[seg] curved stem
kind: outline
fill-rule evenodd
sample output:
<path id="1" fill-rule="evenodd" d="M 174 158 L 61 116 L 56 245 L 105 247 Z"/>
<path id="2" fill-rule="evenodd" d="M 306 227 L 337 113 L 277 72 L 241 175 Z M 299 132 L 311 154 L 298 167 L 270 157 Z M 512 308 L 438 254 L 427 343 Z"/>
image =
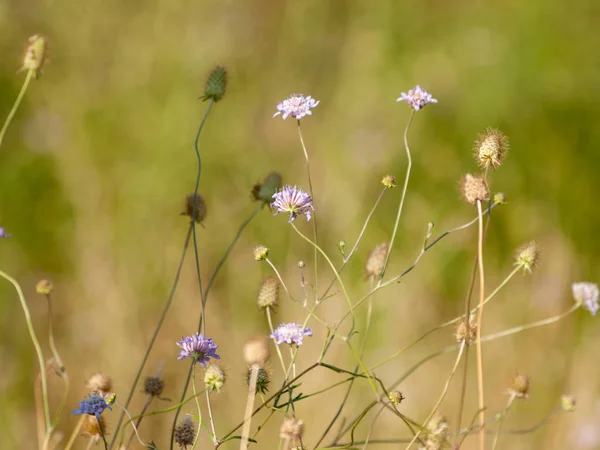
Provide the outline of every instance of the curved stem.
<path id="1" fill-rule="evenodd" d="M 511 394 L 508 401 L 506 406 L 501 416 L 496 433 L 494 439 L 493 443 L 492 450 L 495 450 L 498 442 L 502 427 L 504 423 L 507 414 L 514 401 L 516 395 L 512 394 Z"/>
<path id="2" fill-rule="evenodd" d="M 198 395 L 196 391 L 195 380 L 196 370 L 196 364 L 193 364 L 192 373 L 192 378 L 191 382 L 192 386 L 192 391 L 195 399 L 196 405 L 198 412 L 198 420 L 199 422 L 197 432 L 192 445 L 192 450 L 194 449 L 197 443 L 201 429 L 202 419 L 202 413 Z"/>
<path id="3" fill-rule="evenodd" d="M 13 106 L 9 113 L 5 122 L 0 132 L 0 147 L 2 143 L 7 130 L 26 92 L 30 82 L 35 72 L 34 70 L 28 70 L 27 74 L 21 89 Z"/>
<path id="4" fill-rule="evenodd" d="M 271 316 L 271 309 L 268 305 L 266 308 L 266 313 L 271 334 L 274 332 L 274 329 Z M 281 364 L 283 373 L 286 373 L 286 369 L 282 354 L 279 345 L 276 345 L 275 347 Z"/>

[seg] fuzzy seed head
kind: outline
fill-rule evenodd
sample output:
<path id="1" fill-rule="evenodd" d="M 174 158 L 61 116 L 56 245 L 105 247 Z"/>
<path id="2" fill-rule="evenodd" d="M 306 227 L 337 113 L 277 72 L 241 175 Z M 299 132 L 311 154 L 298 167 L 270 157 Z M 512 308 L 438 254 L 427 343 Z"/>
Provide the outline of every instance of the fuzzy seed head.
<path id="1" fill-rule="evenodd" d="M 176 442 L 181 448 L 185 449 L 193 444 L 195 437 L 195 426 L 190 417 L 185 417 L 176 428 L 174 436 Z"/>
<path id="2" fill-rule="evenodd" d="M 391 402 L 396 405 L 400 404 L 405 398 L 402 393 L 398 390 L 394 390 L 389 393 L 388 397 Z"/>
<path id="3" fill-rule="evenodd" d="M 206 217 L 207 210 L 205 202 L 203 198 L 198 194 L 191 194 L 186 197 L 185 204 L 185 210 L 180 214 L 192 218 L 199 224 L 203 222 Z"/>
<path id="4" fill-rule="evenodd" d="M 286 417 L 283 422 L 280 429 L 280 438 L 289 441 L 299 441 L 303 434 L 304 430 L 304 423 L 303 421 L 293 417 Z"/>
<path id="5" fill-rule="evenodd" d="M 459 324 L 455 333 L 456 340 L 460 343 L 464 342 L 468 345 L 473 343 L 475 341 L 477 332 L 477 325 L 475 315 L 471 315 L 468 321 L 462 320 Z"/>
<path id="6" fill-rule="evenodd" d="M 262 261 L 267 259 L 269 251 L 269 248 L 266 247 L 261 245 L 258 245 L 254 250 L 254 257 L 256 261 Z"/>
<path id="7" fill-rule="evenodd" d="M 368 277 L 376 278 L 380 277 L 382 271 L 383 271 L 388 252 L 388 243 L 381 243 L 374 248 L 370 254 L 367 260 L 365 267 L 365 272 Z"/>
<path id="8" fill-rule="evenodd" d="M 49 295 L 53 290 L 53 283 L 49 280 L 45 279 L 41 279 L 36 285 L 36 292 L 41 295 Z"/>
<path id="9" fill-rule="evenodd" d="M 267 307 L 273 309 L 277 307 L 279 298 L 280 290 L 280 284 L 278 279 L 274 277 L 266 277 L 262 282 L 260 290 L 258 296 L 258 305 L 260 309 L 266 309 Z"/>
<path id="10" fill-rule="evenodd" d="M 561 398 L 561 409 L 564 411 L 571 412 L 575 411 L 576 407 L 576 398 L 572 395 L 562 395 Z"/>
<path id="11" fill-rule="evenodd" d="M 506 196 L 504 193 L 500 192 L 498 193 L 496 193 L 493 198 L 494 202 L 500 205 L 505 205 L 507 200 L 506 201 Z"/>
<path id="12" fill-rule="evenodd" d="M 528 397 L 530 385 L 530 381 L 528 376 L 522 375 L 517 373 L 511 378 L 508 390 L 508 394 L 512 395 L 516 398 L 527 399 Z"/>
<path id="13" fill-rule="evenodd" d="M 278 172 L 269 173 L 262 183 L 258 183 L 253 186 L 252 192 L 252 196 L 256 201 L 260 201 L 266 203 L 270 203 L 274 194 L 281 188 L 282 184 L 282 177 Z"/>
<path id="14" fill-rule="evenodd" d="M 387 175 L 383 177 L 382 182 L 383 185 L 388 188 L 393 188 L 397 186 L 395 179 L 392 175 Z"/>
<path id="15" fill-rule="evenodd" d="M 496 129 L 488 128 L 484 133 L 480 134 L 475 142 L 474 149 L 475 157 L 481 168 L 486 170 L 491 168 L 495 169 L 501 165 L 505 156 L 509 146 L 508 139 L 502 132 Z"/>
<path id="16" fill-rule="evenodd" d="M 256 391 L 262 394 L 264 394 L 268 392 L 270 381 L 270 377 L 268 372 L 264 368 L 259 368 L 257 378 L 256 387 Z M 249 387 L 252 372 L 252 368 L 248 368 L 246 374 L 246 383 Z"/>
<path id="17" fill-rule="evenodd" d="M 165 383 L 160 377 L 156 376 L 150 376 L 145 379 L 144 386 L 144 391 L 147 395 L 151 395 L 153 397 L 160 397 L 164 389 Z"/>
<path id="18" fill-rule="evenodd" d="M 460 190 L 467 202 L 474 205 L 479 201 L 483 202 L 489 200 L 489 191 L 483 177 L 470 174 L 466 174 L 461 180 L 460 185 Z"/>
<path id="19" fill-rule="evenodd" d="M 40 75 L 47 56 L 47 41 L 44 37 L 37 35 L 33 35 L 28 40 L 28 46 L 25 53 L 21 70 L 32 71 L 37 79 Z"/>
<path id="20" fill-rule="evenodd" d="M 106 394 L 112 391 L 112 386 L 113 386 L 111 378 L 101 373 L 96 373 L 90 377 L 87 383 L 87 387 L 89 391 L 94 392 L 98 392 L 104 394 Z"/>
<path id="21" fill-rule="evenodd" d="M 99 442 L 102 438 L 103 433 L 106 437 L 107 432 L 105 416 L 101 416 L 99 421 L 96 416 L 87 414 L 82 416 L 81 435 L 85 436 L 91 439 L 95 442 Z"/>
<path id="22" fill-rule="evenodd" d="M 540 253 L 538 245 L 535 241 L 532 241 L 522 246 L 521 246 L 517 253 L 515 265 L 522 269 L 524 273 L 528 272 L 531 273 L 533 268 L 536 267 L 539 262 L 539 257 Z"/>
<path id="23" fill-rule="evenodd" d="M 224 372 L 220 365 L 216 364 L 211 364 L 206 370 L 204 377 L 204 382 L 207 389 L 211 392 L 215 391 L 219 394 L 225 383 L 226 377 Z"/>
<path id="24" fill-rule="evenodd" d="M 260 367 L 264 367 L 268 360 L 270 355 L 268 343 L 264 338 L 260 337 L 256 337 L 248 340 L 246 342 L 243 349 L 244 359 L 246 363 L 250 366 L 258 365 Z"/>
<path id="25" fill-rule="evenodd" d="M 227 70 L 222 66 L 218 66 L 213 69 L 208 78 L 206 82 L 204 92 L 203 101 L 209 100 L 213 100 L 215 103 L 221 100 L 225 95 L 228 78 Z"/>
<path id="26" fill-rule="evenodd" d="M 449 424 L 445 416 L 437 414 L 427 423 L 427 430 L 428 432 L 425 441 L 425 450 L 440 450 L 443 448 L 448 435 Z"/>

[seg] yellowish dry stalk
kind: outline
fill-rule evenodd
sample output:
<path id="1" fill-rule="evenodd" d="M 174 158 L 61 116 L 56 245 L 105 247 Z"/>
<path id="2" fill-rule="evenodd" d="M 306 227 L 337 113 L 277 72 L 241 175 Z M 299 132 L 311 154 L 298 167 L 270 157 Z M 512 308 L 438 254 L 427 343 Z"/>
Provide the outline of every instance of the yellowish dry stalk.
<path id="1" fill-rule="evenodd" d="M 479 307 L 477 317 L 477 338 L 476 342 L 477 354 L 477 371 L 478 393 L 479 419 L 480 424 L 479 437 L 479 442 L 480 450 L 485 450 L 485 410 L 483 375 L 483 362 L 482 347 L 481 343 L 483 310 L 485 281 L 484 273 L 483 254 L 483 222 L 481 201 L 477 199 L 478 218 L 479 216 L 478 227 L 478 255 L 479 277 Z"/>
<path id="2" fill-rule="evenodd" d="M 249 382 L 249 388 L 247 402 L 244 417 L 244 423 L 242 433 L 242 438 L 240 444 L 240 450 L 248 450 L 248 441 L 252 416 L 252 411 L 254 403 L 256 392 L 256 387 L 259 369 L 258 363 L 251 366 L 251 374 Z"/>

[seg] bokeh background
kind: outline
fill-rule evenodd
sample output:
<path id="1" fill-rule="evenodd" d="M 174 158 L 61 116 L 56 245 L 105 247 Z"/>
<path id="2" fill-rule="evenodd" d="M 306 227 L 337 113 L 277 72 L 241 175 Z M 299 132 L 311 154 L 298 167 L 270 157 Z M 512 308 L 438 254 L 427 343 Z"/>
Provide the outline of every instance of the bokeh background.
<path id="1" fill-rule="evenodd" d="M 18 70 L 28 36 L 39 32 L 48 38 L 52 50 L 42 78 L 33 82 L 0 150 L 0 225 L 14 236 L 1 242 L 0 266 L 22 284 L 47 356 L 46 301 L 35 293 L 35 282 L 44 277 L 54 280 L 56 339 L 73 384 L 58 430 L 68 436 L 77 419 L 69 413 L 86 394 L 86 378 L 99 371 L 112 377 L 117 398 L 124 399 L 172 284 L 188 221 L 179 214 L 195 180 L 194 135 L 206 105 L 199 100 L 207 74 L 215 64 L 224 64 L 231 75 L 226 96 L 212 111 L 200 141 L 204 164 L 200 189 L 209 209 L 204 228 L 198 228 L 201 271 L 206 281 L 242 221 L 255 209 L 248 191 L 270 171 L 279 171 L 287 183 L 306 185 L 303 156 L 293 120 L 272 119 L 277 103 L 294 91 L 310 95 L 322 102 L 302 124 L 311 162 L 321 241 L 337 262 L 336 245 L 342 238 L 353 243 L 381 188 L 380 179 L 388 173 L 402 181 L 407 164 L 401 137 L 410 109 L 395 98 L 418 83 L 440 100 L 417 114 L 410 135 L 414 170 L 389 273 L 399 273 L 417 256 L 429 220 L 439 233 L 473 219 L 476 211 L 460 199 L 456 185 L 461 175 L 477 170 L 471 153 L 474 138 L 488 126 L 499 127 L 510 138 L 511 150 L 504 166 L 492 174 L 492 190 L 505 192 L 509 203 L 494 214 L 484 251 L 490 290 L 512 270 L 514 249 L 535 238 L 543 249 L 540 265 L 531 276 L 516 276 L 486 310 L 485 329 L 492 332 L 557 314 L 573 305 L 569 287 L 573 281 L 599 281 L 598 209 L 600 120 L 598 2 L 589 1 L 376 1 L 260 0 L 211 2 L 152 0 L 144 2 L 3 0 L 0 5 L 0 113 L 5 119 L 25 77 Z M 556 324 L 485 345 L 486 389 L 491 414 L 505 406 L 507 381 L 517 371 L 531 376 L 531 398 L 518 403 L 507 419 L 506 430 L 535 425 L 558 406 L 561 393 L 577 396 L 577 412 L 559 414 L 533 434 L 503 436 L 501 449 L 600 449 L 600 369 L 597 363 L 600 325 L 583 309 Z M 251 251 L 258 242 L 271 248 L 271 257 L 296 295 L 300 294 L 298 260 L 305 260 L 310 284 L 312 250 L 294 234 L 284 217 L 273 217 L 266 208 L 250 223 L 218 277 L 208 300 L 208 333 L 217 342 L 229 380 L 223 393 L 213 398 L 219 435 L 241 420 L 246 392 L 241 346 L 249 336 L 268 333 L 265 319 L 255 306 L 260 280 L 271 273 L 266 265 L 254 262 Z M 415 271 L 374 298 L 374 325 L 367 347 L 367 364 L 373 365 L 434 326 L 461 312 L 475 249 L 475 227 L 450 236 L 425 255 Z M 33 384 L 38 368 L 17 296 L 9 283 L 0 282 L 0 441 L 2 448 L 29 449 L 36 447 Z M 176 340 L 195 331 L 200 308 L 193 259 L 187 258 L 177 294 L 145 373 L 150 376 L 163 361 L 167 398 L 178 399 L 189 364 L 177 361 Z M 455 356 L 449 354 L 431 361 L 399 387 L 406 397 L 400 410 L 418 420 L 424 420 L 441 391 Z M 389 238 L 401 192 L 387 192 L 344 278 L 355 300 L 368 290 L 363 268 L 369 250 Z M 306 443 L 311 449 L 345 391 L 338 387 L 319 399 L 298 403 L 297 414 L 306 421 Z M 454 341 L 448 328 L 376 372 L 388 384 L 422 357 Z M 144 420 L 140 433 L 166 449 L 172 415 Z M 400 438 L 409 434 L 396 417 L 383 413 L 374 428 L 372 438 Z M 319 354 L 325 330 L 311 321 L 315 334 L 300 351 L 298 369 L 310 365 Z M 359 381 L 343 415 L 352 418 L 372 397 L 368 384 Z M 301 391 L 311 392 L 342 379 L 334 373 L 318 370 L 306 378 Z M 275 416 L 260 433 L 258 448 L 277 446 L 281 417 Z M 297 305 L 283 301 L 274 321 L 300 321 L 305 315 Z M 320 315 L 333 323 L 346 309 L 340 295 L 323 305 Z M 345 346 L 336 343 L 327 360 L 352 370 L 354 363 Z M 455 422 L 459 384 L 454 382 L 441 410 Z M 465 418 L 476 410 L 475 376 L 471 371 Z M 51 382 L 51 403 L 56 407 L 63 387 L 54 377 Z M 271 366 L 274 384 L 282 380 L 276 359 Z M 145 398 L 140 392 L 130 407 L 134 414 Z M 364 439 L 371 416 L 356 431 Z M 118 412 L 106 413 L 110 425 L 116 423 Z M 85 448 L 87 441 L 81 437 L 74 448 Z M 212 445 L 204 435 L 199 448 Z M 476 448 L 474 437 L 462 448 Z M 322 280 L 332 275 L 323 265 Z M 237 448 L 236 440 L 222 448 Z"/>

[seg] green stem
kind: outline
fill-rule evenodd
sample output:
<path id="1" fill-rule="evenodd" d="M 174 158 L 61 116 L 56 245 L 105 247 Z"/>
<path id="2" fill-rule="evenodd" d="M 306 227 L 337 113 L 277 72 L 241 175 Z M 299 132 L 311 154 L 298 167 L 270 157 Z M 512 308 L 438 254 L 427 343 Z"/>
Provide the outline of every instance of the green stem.
<path id="1" fill-rule="evenodd" d="M 505 419 L 509 410 L 513 403 L 515 398 L 515 394 L 511 394 L 508 401 L 506 406 L 502 414 L 499 422 L 498 425 L 494 439 L 492 450 L 495 450 L 498 442 L 502 427 L 505 421 Z"/>
<path id="2" fill-rule="evenodd" d="M 198 418 L 199 423 L 196 435 L 193 442 L 192 446 L 192 450 L 194 449 L 197 443 L 201 429 L 202 417 L 202 413 L 198 395 L 196 391 L 195 382 L 196 368 L 196 364 L 193 364 L 192 373 L 192 382 L 191 380 L 193 394 L 194 396 L 198 412 Z"/>
<path id="3" fill-rule="evenodd" d="M 27 74 L 21 89 L 13 106 L 9 113 L 5 122 L 0 132 L 0 147 L 2 143 L 7 130 L 26 92 L 31 80 L 34 75 L 35 71 L 33 70 L 28 70 Z"/>
<path id="4" fill-rule="evenodd" d="M 187 390 L 193 371 L 196 361 L 194 360 L 191 364 L 187 377 L 184 390 L 183 389 L 182 395 L 177 408 L 175 414 L 171 431 L 170 446 L 170 450 L 173 450 L 173 445 L 175 432 L 177 424 L 177 420 L 181 410 L 181 408 L 185 402 L 184 401 Z M 199 426 L 200 428 L 200 423 Z"/>

